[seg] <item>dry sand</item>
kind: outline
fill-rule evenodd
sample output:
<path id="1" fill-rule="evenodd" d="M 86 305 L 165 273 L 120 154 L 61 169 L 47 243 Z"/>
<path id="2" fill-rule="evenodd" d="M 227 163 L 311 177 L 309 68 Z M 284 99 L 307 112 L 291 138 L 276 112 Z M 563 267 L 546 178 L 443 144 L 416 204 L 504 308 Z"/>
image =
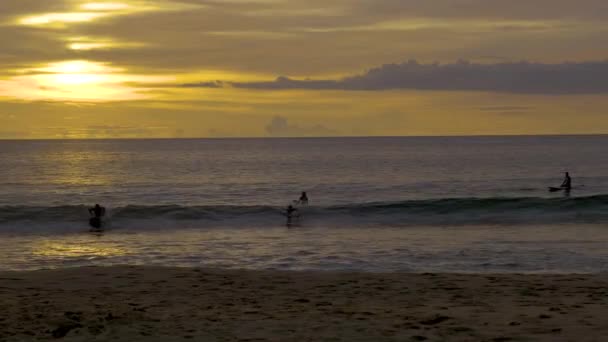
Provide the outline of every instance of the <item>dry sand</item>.
<path id="1" fill-rule="evenodd" d="M 181 268 L 125 267 L 85 268 L 28 272 L 0 272 L 0 341 L 56 340 L 71 341 L 407 341 L 608 341 L 608 275 L 477 275 L 455 274 L 377 274 L 204 270 Z"/>

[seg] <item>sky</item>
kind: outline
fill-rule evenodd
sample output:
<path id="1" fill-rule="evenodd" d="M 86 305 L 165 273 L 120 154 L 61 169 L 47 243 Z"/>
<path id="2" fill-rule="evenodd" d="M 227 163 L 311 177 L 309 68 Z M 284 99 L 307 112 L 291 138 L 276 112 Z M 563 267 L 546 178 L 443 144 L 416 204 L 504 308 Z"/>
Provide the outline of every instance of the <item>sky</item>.
<path id="1" fill-rule="evenodd" d="M 0 13 L 0 139 L 337 136 L 495 135 L 499 134 L 608 134 L 608 0 L 161 0 L 1 0 Z"/>

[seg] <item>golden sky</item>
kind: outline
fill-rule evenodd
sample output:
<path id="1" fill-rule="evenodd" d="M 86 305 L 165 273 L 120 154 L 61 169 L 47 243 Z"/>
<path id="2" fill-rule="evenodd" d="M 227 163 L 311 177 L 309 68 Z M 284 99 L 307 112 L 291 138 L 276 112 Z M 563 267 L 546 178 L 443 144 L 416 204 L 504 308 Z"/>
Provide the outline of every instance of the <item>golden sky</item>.
<path id="1" fill-rule="evenodd" d="M 412 135 L 551 134 L 608 133 L 608 0 L 251 0 L 1 0 L 0 13 L 0 139 L 41 138 L 89 138 Z"/>

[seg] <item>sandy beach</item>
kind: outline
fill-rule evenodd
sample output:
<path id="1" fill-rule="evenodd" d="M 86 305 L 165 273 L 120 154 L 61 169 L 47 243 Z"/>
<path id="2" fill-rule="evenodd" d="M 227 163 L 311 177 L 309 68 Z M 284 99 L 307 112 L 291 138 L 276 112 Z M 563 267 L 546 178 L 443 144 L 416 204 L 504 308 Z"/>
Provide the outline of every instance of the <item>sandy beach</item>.
<path id="1" fill-rule="evenodd" d="M 608 335 L 606 315 L 608 308 L 608 275 L 480 275 L 458 274 L 390 274 L 209 270 L 182 268 L 121 266 L 117 267 L 94 267 L 26 272 L 0 272 L 0 341 L 58 340 L 73 341 L 178 341 L 185 340 L 208 341 L 565 341 L 604 341 Z"/>

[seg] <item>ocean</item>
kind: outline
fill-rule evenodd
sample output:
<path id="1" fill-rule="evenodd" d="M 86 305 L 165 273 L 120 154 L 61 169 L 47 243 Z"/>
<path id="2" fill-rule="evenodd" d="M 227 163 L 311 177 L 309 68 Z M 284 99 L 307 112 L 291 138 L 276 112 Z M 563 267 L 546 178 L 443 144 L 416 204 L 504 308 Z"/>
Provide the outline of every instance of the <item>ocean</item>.
<path id="1" fill-rule="evenodd" d="M 429 137 L 242 139 L 78 140 L 0 141 L 0 270 L 25 270 L 96 265 L 158 265 L 258 269 L 357 271 L 372 272 L 445 272 L 591 273 L 608 272 L 608 136 L 524 136 L 516 137 Z M 87 208 L 99 202 L 108 212 L 104 232 L 90 233 Z M 310 200 L 309 206 L 299 208 L 300 217 L 288 225 L 282 211 L 305 190 Z M 567 170 L 573 178 L 572 192 L 548 192 L 548 186 L 559 186 Z"/>

